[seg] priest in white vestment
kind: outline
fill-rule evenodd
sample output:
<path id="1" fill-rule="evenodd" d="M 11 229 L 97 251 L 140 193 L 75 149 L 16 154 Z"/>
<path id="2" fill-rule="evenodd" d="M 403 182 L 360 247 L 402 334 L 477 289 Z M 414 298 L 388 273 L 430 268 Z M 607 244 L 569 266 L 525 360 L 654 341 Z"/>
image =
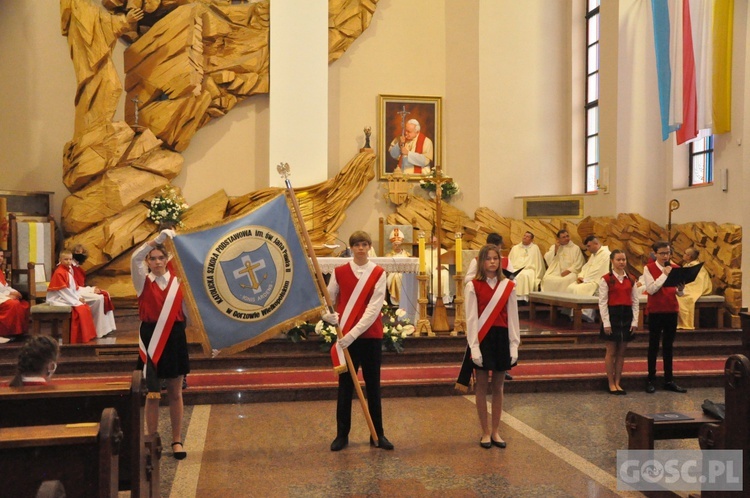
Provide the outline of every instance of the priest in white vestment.
<path id="1" fill-rule="evenodd" d="M 563 229 L 557 232 L 557 240 L 555 245 L 551 246 L 544 256 L 545 261 L 547 265 L 547 269 L 541 281 L 541 290 L 547 292 L 566 292 L 568 286 L 572 283 L 576 282 L 578 274 L 585 262 L 581 249 L 575 244 L 570 241 L 570 235 L 567 230 Z"/>
<path id="2" fill-rule="evenodd" d="M 386 283 L 392 305 L 399 305 L 401 297 L 403 274 L 398 272 L 388 272 L 386 279 Z M 403 246 L 404 236 L 402 231 L 398 228 L 394 228 L 391 232 L 389 237 L 392 247 L 391 251 L 385 254 L 386 257 L 403 258 L 412 257 L 409 253 Z"/>
<path id="3" fill-rule="evenodd" d="M 570 284 L 565 291 L 573 294 L 589 296 L 598 296 L 599 288 L 599 283 L 602 277 L 609 272 L 610 252 L 607 246 L 602 246 L 600 242 L 596 236 L 590 235 L 584 241 L 586 247 L 590 254 L 588 261 L 582 267 L 575 282 Z M 591 309 L 583 310 L 583 318 L 587 321 L 594 322 L 595 310 Z"/>
<path id="4" fill-rule="evenodd" d="M 438 275 L 437 277 L 438 268 L 441 272 L 441 283 L 442 289 L 439 295 L 442 295 L 444 304 L 452 303 L 452 297 L 450 293 L 449 271 L 447 265 L 439 263 L 439 257 L 448 251 L 437 247 L 437 238 L 433 235 L 431 244 L 425 248 L 425 253 L 426 273 L 431 277 L 430 287 L 431 298 L 434 303 L 438 294 Z"/>
<path id="5" fill-rule="evenodd" d="M 519 299 L 527 300 L 529 292 L 537 290 L 542 278 L 544 274 L 545 266 L 544 259 L 538 246 L 533 242 L 534 238 L 534 234 L 528 231 L 523 234 L 521 243 L 517 244 L 512 247 L 508 257 L 509 261 L 509 266 L 515 269 L 522 269 L 516 276 L 514 280 L 516 284 L 516 292 Z"/>
<path id="6" fill-rule="evenodd" d="M 709 275 L 704 266 L 699 272 L 696 280 L 684 286 L 683 296 L 677 296 L 679 306 L 678 321 L 677 329 L 693 330 L 695 327 L 694 318 L 695 304 L 698 298 L 704 295 L 709 295 L 712 291 L 712 283 Z M 691 267 L 699 264 L 699 251 L 691 247 L 685 250 L 684 257 L 685 264 L 682 267 Z"/>

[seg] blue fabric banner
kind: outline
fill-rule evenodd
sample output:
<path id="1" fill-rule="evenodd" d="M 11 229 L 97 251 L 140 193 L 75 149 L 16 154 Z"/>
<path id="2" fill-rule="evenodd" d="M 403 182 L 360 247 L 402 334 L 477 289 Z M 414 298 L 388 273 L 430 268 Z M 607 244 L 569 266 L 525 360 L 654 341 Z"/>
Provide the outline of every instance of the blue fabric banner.
<path id="1" fill-rule="evenodd" d="M 301 242 L 301 238 L 285 196 L 281 194 L 251 212 L 211 227 L 190 232 L 180 232 L 173 240 L 176 254 L 175 260 L 187 289 L 191 317 L 197 318 L 211 349 L 217 349 L 231 353 L 244 350 L 293 326 L 296 322 L 320 316 L 323 300 L 312 273 L 311 265 Z"/>

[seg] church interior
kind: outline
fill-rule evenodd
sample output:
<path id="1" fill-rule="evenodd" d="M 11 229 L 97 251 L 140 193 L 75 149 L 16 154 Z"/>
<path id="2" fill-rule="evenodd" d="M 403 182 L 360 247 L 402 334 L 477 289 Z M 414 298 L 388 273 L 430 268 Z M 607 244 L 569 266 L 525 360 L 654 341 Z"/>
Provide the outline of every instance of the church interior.
<path id="1" fill-rule="evenodd" d="M 698 65 L 694 78 L 713 83 L 708 112 L 698 103 L 701 134 L 685 138 L 672 128 L 673 109 L 664 97 L 663 53 L 655 37 L 657 5 L 683 5 L 682 1 L 600 0 L 332 0 L 317 2 L 273 0 L 39 0 L 2 3 L 0 83 L 7 97 L 0 100 L 0 269 L 12 285 L 20 274 L 32 310 L 28 334 L 0 344 L 0 377 L 11 380 L 24 339 L 39 334 L 61 337 L 60 355 L 53 381 L 67 388 L 127 390 L 139 353 L 139 309 L 129 261 L 138 248 L 168 227 L 153 215 L 155 198 L 180 205 L 176 238 L 234 222 L 294 188 L 300 219 L 293 222 L 329 277 L 350 248 L 349 235 L 363 229 L 373 238 L 370 259 L 388 271 L 388 310 L 405 309 L 413 328 L 383 351 L 381 378 L 384 431 L 396 450 L 382 452 L 367 441 L 374 434 L 355 399 L 347 448 L 328 451 L 336 430 L 337 375 L 331 370 L 330 345 L 315 326 L 319 309 L 267 329 L 262 336 L 219 351 L 195 300 L 189 302 L 187 338 L 191 367 L 184 386 L 183 459 L 176 459 L 165 394 L 159 411 L 158 440 L 144 438 L 145 418 L 127 410 L 118 423 L 135 449 L 121 454 L 106 496 L 208 497 L 213 496 L 641 496 L 618 481 L 618 450 L 645 449 L 640 414 L 687 413 L 700 422 L 717 422 L 700 414 L 705 400 L 726 401 L 727 417 L 711 444 L 732 441 L 750 464 L 747 383 L 732 383 L 730 374 L 748 367 L 750 318 L 743 296 L 747 255 L 742 252 L 744 217 L 750 218 L 750 154 L 742 149 L 750 128 L 750 19 L 746 0 L 683 1 L 692 9 L 712 9 L 713 30 L 723 32 L 723 78 Z M 541 255 L 555 250 L 562 229 L 586 259 L 589 236 L 596 236 L 604 249 L 625 252 L 628 272 L 638 279 L 652 262 L 655 241 L 669 240 L 673 264 L 688 266 L 696 249 L 710 290 L 695 307 L 693 328 L 679 328 L 674 345 L 674 376 L 686 392 L 644 392 L 649 334 L 643 296 L 638 330 L 625 355 L 621 397 L 607 389 L 600 321 L 585 318 L 599 303 L 594 295 L 565 297 L 538 287 L 542 273 L 518 302 L 521 345 L 505 393 L 500 431 L 508 448 L 481 447 L 475 392 L 457 392 L 455 382 L 467 344 L 463 273 L 491 233 L 502 235 L 503 258 L 531 232 Z M 84 344 L 71 344 L 70 311 L 40 308 L 60 250 L 86 247 L 86 284 L 110 292 L 117 328 Z M 651 432 L 650 449 L 706 449 L 706 438 L 697 422 L 677 436 Z M 23 415 L 35 398 L 0 383 L 0 407 Z M 703 178 L 696 179 L 696 143 L 711 143 Z M 14 460 L 3 446 L 15 429 L 9 418 L 0 425 L 0 462 Z M 710 52 L 705 39 L 692 39 L 697 54 Z M 699 489 L 668 496 L 720 496 Z"/>

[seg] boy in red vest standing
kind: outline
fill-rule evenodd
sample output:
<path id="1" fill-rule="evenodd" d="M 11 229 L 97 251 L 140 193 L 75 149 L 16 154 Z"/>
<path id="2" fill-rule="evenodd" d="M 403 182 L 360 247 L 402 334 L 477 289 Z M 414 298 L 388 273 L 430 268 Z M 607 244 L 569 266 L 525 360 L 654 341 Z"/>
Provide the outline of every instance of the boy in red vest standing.
<path id="1" fill-rule="evenodd" d="M 363 231 L 356 231 L 349 237 L 349 245 L 353 253 L 353 260 L 335 269 L 328 285 L 328 291 L 332 300 L 336 305 L 337 312 L 323 315 L 324 320 L 335 325 L 340 323 L 343 336 L 338 345 L 349 351 L 355 372 L 362 366 L 363 376 L 366 387 L 368 407 L 378 439 L 378 447 L 387 450 L 393 450 L 394 446 L 384 437 L 380 391 L 380 371 L 381 367 L 383 330 L 381 312 L 386 292 L 386 274 L 382 268 L 369 261 L 368 254 L 372 244 L 369 234 Z M 337 436 L 330 446 L 331 451 L 339 451 L 347 446 L 351 422 L 351 408 L 354 385 L 350 374 L 340 374 L 339 381 L 337 407 Z M 371 446 L 376 444 L 371 437 Z"/>
<path id="2" fill-rule="evenodd" d="M 646 310 L 649 321 L 648 376 L 645 392 L 650 393 L 655 393 L 656 365 L 660 339 L 663 347 L 664 381 L 664 388 L 673 392 L 684 393 L 688 391 L 676 384 L 673 379 L 673 343 L 676 335 L 679 306 L 676 296 L 683 293 L 684 284 L 677 287 L 663 287 L 668 275 L 676 265 L 670 263 L 671 250 L 668 241 L 658 241 L 651 246 L 657 259 L 645 265 L 643 274 L 648 297 Z"/>

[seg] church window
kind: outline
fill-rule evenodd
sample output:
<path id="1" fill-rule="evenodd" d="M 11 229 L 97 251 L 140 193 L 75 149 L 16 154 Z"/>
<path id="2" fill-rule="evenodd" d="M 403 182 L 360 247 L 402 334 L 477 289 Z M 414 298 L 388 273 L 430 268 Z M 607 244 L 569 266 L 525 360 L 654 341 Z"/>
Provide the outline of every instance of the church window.
<path id="1" fill-rule="evenodd" d="M 709 135 L 704 137 L 696 139 L 689 144 L 689 186 L 705 185 L 713 182 L 713 135 Z"/>
<path id="2" fill-rule="evenodd" d="M 594 192 L 598 191 L 599 167 L 599 56 L 600 0 L 586 0 L 586 59 L 585 124 L 585 192 Z"/>

